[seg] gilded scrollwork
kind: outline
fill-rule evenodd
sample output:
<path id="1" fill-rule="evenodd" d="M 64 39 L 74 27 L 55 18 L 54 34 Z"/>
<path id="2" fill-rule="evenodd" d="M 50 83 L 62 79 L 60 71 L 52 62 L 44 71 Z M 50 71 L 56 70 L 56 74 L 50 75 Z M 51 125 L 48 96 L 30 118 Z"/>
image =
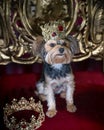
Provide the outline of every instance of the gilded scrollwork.
<path id="1" fill-rule="evenodd" d="M 80 49 L 80 53 L 72 59 L 74 60 L 72 61 L 81 61 L 86 59 L 90 57 L 92 57 L 96 59 L 102 59 L 104 55 L 104 1 L 102 0 L 99 1 L 95 0 L 41 0 L 1 0 L 0 3 L 0 64 L 7 64 L 10 62 L 12 62 L 24 64 L 31 64 L 35 62 L 41 62 L 41 59 L 37 56 L 33 57 L 31 46 L 34 42 L 37 36 L 42 34 L 41 32 L 40 25 L 41 25 L 52 20 L 56 20 L 61 19 L 65 21 L 66 25 L 67 35 L 71 34 L 72 35 L 78 39 Z"/>
<path id="2" fill-rule="evenodd" d="M 0 7 L 0 60 L 2 63 L 3 64 L 7 64 L 10 60 L 10 58 L 8 54 L 9 54 L 8 44 L 9 38 L 7 34 L 7 30 L 5 20 L 3 9 Z"/>
<path id="3" fill-rule="evenodd" d="M 92 47 L 94 51 L 93 50 L 93 55 L 97 55 L 98 53 L 103 59 L 103 55 L 100 53 L 103 52 L 104 54 L 103 49 L 104 51 L 104 2 L 103 0 L 99 1 L 95 0 L 94 1 L 94 2 L 90 4 L 92 4 L 92 8 L 90 9 L 92 9 L 91 20 L 91 28 L 90 32 L 93 47 L 92 45 Z"/>

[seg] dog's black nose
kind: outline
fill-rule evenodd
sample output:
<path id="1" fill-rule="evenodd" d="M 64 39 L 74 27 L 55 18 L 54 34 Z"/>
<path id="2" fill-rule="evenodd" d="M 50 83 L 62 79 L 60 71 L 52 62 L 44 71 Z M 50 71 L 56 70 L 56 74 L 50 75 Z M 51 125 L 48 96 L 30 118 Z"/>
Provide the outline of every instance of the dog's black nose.
<path id="1" fill-rule="evenodd" d="M 64 48 L 59 48 L 59 52 L 62 53 L 64 52 Z"/>

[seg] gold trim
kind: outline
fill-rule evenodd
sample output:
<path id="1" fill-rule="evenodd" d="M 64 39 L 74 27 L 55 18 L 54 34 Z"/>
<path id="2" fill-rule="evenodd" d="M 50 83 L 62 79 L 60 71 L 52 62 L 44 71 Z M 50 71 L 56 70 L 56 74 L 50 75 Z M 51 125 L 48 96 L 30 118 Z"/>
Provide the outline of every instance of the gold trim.
<path id="1" fill-rule="evenodd" d="M 13 62 L 23 64 L 32 64 L 35 62 L 41 62 L 40 58 L 37 58 L 37 54 L 35 57 L 32 52 L 31 46 L 34 42 L 35 41 L 37 36 L 42 34 L 41 31 L 40 26 L 52 20 L 56 21 L 60 19 L 65 21 L 66 28 L 67 32 L 66 35 L 72 35 L 78 39 L 79 43 L 80 51 L 79 55 L 75 56 L 72 60 L 76 62 L 84 60 L 88 58 L 103 59 L 103 45 L 104 23 L 104 1 L 102 0 L 99 1 L 95 0 L 84 0 L 86 1 L 80 0 L 27 0 L 2 0 L 0 3 L 0 64 L 7 64 L 11 62 Z M 24 55 L 29 55 L 25 58 Z"/>

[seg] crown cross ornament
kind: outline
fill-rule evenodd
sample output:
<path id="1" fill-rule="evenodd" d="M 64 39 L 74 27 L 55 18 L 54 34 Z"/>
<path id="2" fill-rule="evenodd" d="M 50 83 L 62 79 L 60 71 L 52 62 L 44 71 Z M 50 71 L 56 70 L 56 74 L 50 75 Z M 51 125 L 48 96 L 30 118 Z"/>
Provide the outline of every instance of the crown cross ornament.
<path id="1" fill-rule="evenodd" d="M 10 104 L 6 104 L 6 106 L 4 108 L 4 123 L 7 125 L 5 126 L 11 130 L 35 130 L 39 128 L 42 124 L 42 123 L 45 119 L 45 114 L 44 114 L 42 105 L 40 101 L 37 103 L 35 103 L 35 101 L 33 97 L 30 98 L 28 102 L 23 96 L 17 103 L 17 99 L 13 99 L 11 106 Z M 39 114 L 37 118 L 36 117 L 35 115 L 32 115 L 29 122 L 28 122 L 24 119 L 22 119 L 18 122 L 16 118 L 13 115 L 10 119 L 10 116 L 14 113 L 21 111 L 23 111 L 24 110 L 30 110 L 38 113 Z"/>
<path id="2" fill-rule="evenodd" d="M 60 39 L 65 38 L 66 35 L 65 30 L 66 32 L 65 27 L 65 22 L 63 20 L 59 20 L 57 21 L 49 21 L 51 22 L 44 24 L 46 25 L 41 25 L 40 27 L 42 31 L 42 35 L 43 35 L 45 41 L 48 41 L 50 39 L 57 40 L 55 39 L 62 38 Z"/>

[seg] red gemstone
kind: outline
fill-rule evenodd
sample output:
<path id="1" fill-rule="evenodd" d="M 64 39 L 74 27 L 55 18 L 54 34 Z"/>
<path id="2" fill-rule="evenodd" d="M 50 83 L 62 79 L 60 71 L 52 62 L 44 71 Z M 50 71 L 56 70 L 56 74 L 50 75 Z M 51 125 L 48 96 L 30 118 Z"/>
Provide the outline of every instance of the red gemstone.
<path id="1" fill-rule="evenodd" d="M 63 31 L 63 26 L 61 25 L 58 26 L 59 31 Z"/>
<path id="2" fill-rule="evenodd" d="M 26 128 L 26 127 L 25 123 L 23 126 L 22 124 L 22 128 Z"/>
<path id="3" fill-rule="evenodd" d="M 53 31 L 52 36 L 55 37 L 56 35 L 55 31 L 54 33 Z"/>

